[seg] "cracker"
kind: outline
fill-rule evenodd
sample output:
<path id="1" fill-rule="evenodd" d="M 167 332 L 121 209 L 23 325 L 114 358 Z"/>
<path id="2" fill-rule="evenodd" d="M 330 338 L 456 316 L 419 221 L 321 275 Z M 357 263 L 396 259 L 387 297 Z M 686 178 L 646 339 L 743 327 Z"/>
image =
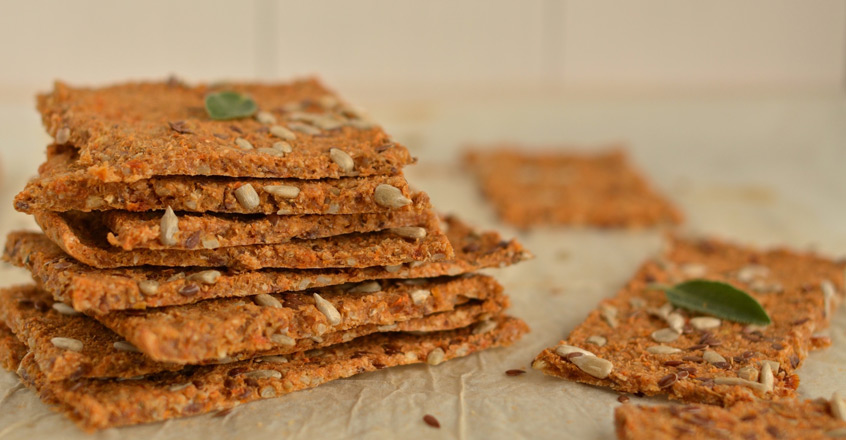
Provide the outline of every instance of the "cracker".
<path id="1" fill-rule="evenodd" d="M 515 146 L 501 149 L 470 151 L 465 155 L 464 162 L 475 175 L 483 193 L 493 204 L 499 216 L 508 223 L 523 228 L 544 225 L 580 225 L 600 227 L 642 227 L 681 223 L 682 215 L 671 203 L 652 189 L 646 180 L 629 162 L 623 150 L 617 149 L 599 153 L 584 153 L 553 151 L 528 153 Z"/>
<path id="2" fill-rule="evenodd" d="M 781 249 L 762 251 L 715 240 L 690 240 L 675 237 L 665 257 L 644 264 L 616 297 L 606 300 L 560 344 L 581 348 L 611 362 L 613 369 L 607 378 L 598 378 L 583 371 L 571 361 L 556 353 L 555 346 L 538 355 L 533 366 L 547 374 L 575 381 L 611 388 L 622 392 L 655 395 L 665 394 L 671 399 L 722 405 L 759 398 L 770 399 L 792 396 L 800 380 L 795 373 L 810 350 L 829 344 L 828 338 L 816 337 L 815 333 L 828 327 L 830 315 L 843 296 L 845 262 L 827 259 L 813 254 Z M 666 301 L 664 292 L 648 287 L 654 283 L 673 284 L 689 278 L 702 278 L 729 283 L 747 292 L 758 300 L 768 313 L 773 323 L 763 329 L 723 320 L 717 328 L 697 330 L 689 319 L 694 313 L 679 311 L 685 321 L 684 332 L 675 341 L 659 343 L 650 335 L 669 326 L 656 312 Z M 765 374 L 763 361 L 773 361 L 773 391 L 764 391 L 760 382 Z M 659 345 L 680 349 L 677 353 L 665 354 L 653 353 Z M 603 337 L 607 342 L 601 346 L 587 342 L 590 337 Z M 724 380 L 749 379 L 741 385 L 720 384 Z M 705 351 L 714 351 L 725 359 L 723 363 Z"/>
<path id="3" fill-rule="evenodd" d="M 176 86 L 164 82 L 148 83 L 127 83 L 101 88 L 75 88 L 57 81 L 53 92 L 38 96 L 38 108 L 47 131 L 53 136 L 79 149 L 79 164 L 88 174 L 105 182 L 128 182 L 164 175 L 295 178 L 302 179 L 336 178 L 351 175 L 375 175 L 396 174 L 401 167 L 414 161 L 406 149 L 392 140 L 381 128 L 362 118 L 357 111 L 339 99 L 314 77 L 280 84 L 230 83 L 218 85 Z M 313 135 L 295 131 L 296 138 L 288 141 L 292 152 L 282 155 L 266 153 L 279 139 L 270 129 L 272 125 L 249 118 L 230 120 L 212 120 L 204 109 L 204 96 L 214 91 L 234 91 L 251 96 L 261 110 L 274 116 L 277 124 L 293 130 L 295 123 L 306 123 L 320 133 Z M 330 157 L 330 148 L 341 148 L 353 158 L 354 168 L 346 173 Z M 320 122 L 306 121 L 316 116 L 338 122 L 336 128 L 320 129 Z M 246 151 L 235 144 L 238 137 L 247 140 L 254 148 Z"/>
<path id="4" fill-rule="evenodd" d="M 42 373 L 49 381 L 84 378 L 130 378 L 165 371 L 177 371 L 183 369 L 184 365 L 166 362 L 156 362 L 140 352 L 118 335 L 95 320 L 81 314 L 73 315 L 62 314 L 52 308 L 53 301 L 48 294 L 32 286 L 20 286 L 0 290 L 0 322 L 8 326 L 5 331 L 0 331 L 0 350 L 9 350 L 15 354 L 7 356 L 12 364 L 5 366 L 14 371 L 27 349 L 26 345 L 21 349 L 16 348 L 19 338 L 27 343 Z M 305 338 L 295 340 L 294 346 L 278 347 L 266 351 L 238 353 L 224 360 L 228 362 L 263 356 L 280 355 L 313 349 L 350 341 L 355 338 L 378 332 L 393 331 L 438 331 L 465 327 L 488 316 L 499 315 L 508 304 L 507 297 L 499 295 L 480 301 L 471 301 L 446 312 L 434 313 L 389 325 L 372 324 L 359 326 L 346 330 L 325 333 L 318 339 Z M 57 337 L 71 337 L 81 342 L 84 348 L 79 352 L 58 348 L 50 341 Z M 9 326 L 15 333 L 8 331 Z"/>
<path id="5" fill-rule="evenodd" d="M 190 282 L 186 280 L 198 269 L 186 269 L 184 276 L 178 276 L 178 269 L 144 267 L 112 269 L 95 269 L 78 262 L 66 254 L 43 234 L 17 232 L 9 234 L 3 258 L 14 264 L 28 269 L 41 288 L 51 293 L 55 299 L 67 303 L 77 310 L 92 314 L 101 314 L 116 310 L 188 304 L 207 299 L 294 291 L 360 281 L 396 278 L 422 278 L 469 273 L 483 268 L 508 266 L 532 257 L 516 240 L 505 241 L 494 231 L 478 232 L 454 217 L 446 217 L 444 227 L 456 255 L 454 260 L 438 262 L 412 263 L 391 267 L 385 267 L 306 270 L 267 269 L 247 272 L 223 272 L 214 285 L 202 285 L 194 296 L 186 296 L 178 293 Z M 145 295 L 139 288 L 139 283 L 154 280 L 157 286 L 155 295 Z"/>
<path id="6" fill-rule="evenodd" d="M 796 439 L 826 439 L 846 436 L 846 422 L 834 416 L 833 404 L 826 399 L 804 400 L 759 401 L 739 403 L 729 408 L 701 405 L 680 406 L 676 405 L 656 406 L 622 405 L 615 409 L 615 425 L 618 440 L 624 440 L 726 439 L 730 438 L 757 439 L 775 438 Z"/>
<path id="7" fill-rule="evenodd" d="M 0 322 L 0 366 L 9 371 L 16 371 L 22 359 L 27 353 L 27 348 L 4 323 Z"/>
<path id="8" fill-rule="evenodd" d="M 197 367 L 183 372 L 168 372 L 137 380 L 114 380 L 84 379 L 48 382 L 31 355 L 25 357 L 18 372 L 24 383 L 37 391 L 45 402 L 57 404 L 59 410 L 87 431 L 158 421 L 221 410 L 262 398 L 276 397 L 294 391 L 310 388 L 333 380 L 388 367 L 425 362 L 432 351 L 443 352 L 445 361 L 490 348 L 510 345 L 529 330 L 520 319 L 499 316 L 493 319 L 496 327 L 485 333 L 474 333 L 473 326 L 456 330 L 420 334 L 400 333 L 374 334 L 347 343 L 291 355 L 286 363 L 261 362 L 256 359 L 229 364 Z M 247 374 L 257 370 L 272 370 L 279 373 L 279 377 L 253 378 Z"/>
<path id="9" fill-rule="evenodd" d="M 433 313 L 452 310 L 457 306 L 475 300 L 481 301 L 501 296 L 501 288 L 493 278 L 480 275 L 472 275 L 467 277 L 425 280 L 410 282 L 383 282 L 375 288 L 381 290 L 371 293 L 361 293 L 363 286 L 368 287 L 374 284 L 329 287 L 314 291 L 271 296 L 277 306 L 260 305 L 262 298 L 247 301 L 236 298 L 226 298 L 204 301 L 184 306 L 110 313 L 106 315 L 97 315 L 96 319 L 124 338 L 154 360 L 187 364 L 228 357 L 233 354 L 265 350 L 289 346 L 275 338 L 287 336 L 287 341 L 308 338 L 319 340 L 325 333 L 350 329 L 362 325 L 388 325 Z M 339 313 L 337 323 L 321 309 L 314 293 L 329 302 Z M 421 299 L 415 296 L 416 291 L 423 291 Z"/>
<path id="10" fill-rule="evenodd" d="M 105 183 L 78 167 L 72 150 L 58 149 L 39 169 L 39 176 L 27 183 L 23 191 L 14 198 L 15 210 L 32 214 L 39 210 L 60 211 L 93 211 L 116 210 L 140 211 L 165 210 L 169 205 L 174 211 L 252 214 L 347 214 L 390 211 L 395 209 L 379 205 L 374 198 L 376 188 L 383 184 L 398 187 L 405 197 L 411 197 L 407 182 L 402 175 L 358 177 L 318 180 L 201 177 L 183 176 L 153 177 L 128 183 L 117 182 Z M 248 183 L 258 194 L 259 204 L 253 208 L 246 208 L 238 202 L 235 191 Z M 264 188 L 272 185 L 296 186 L 300 191 L 296 197 L 290 198 L 274 195 Z"/>
<path id="11" fill-rule="evenodd" d="M 176 244 L 172 246 L 164 245 L 160 238 L 162 212 L 103 211 L 103 222 L 110 231 L 107 236 L 109 243 L 124 250 L 143 249 L 176 249 L 189 250 L 203 247 L 203 243 L 212 242 L 222 247 L 285 243 L 293 239 L 315 239 L 345 234 L 370 232 L 405 226 L 431 223 L 434 217 L 428 198 L 425 193 L 417 193 L 412 196 L 413 204 L 407 207 L 384 213 L 372 213 L 337 215 L 293 215 L 281 216 L 274 214 L 263 216 L 249 216 L 205 213 L 201 214 L 183 213 L 178 216 L 179 230 L 172 236 Z"/>
<path id="12" fill-rule="evenodd" d="M 287 243 L 194 250 L 160 250 L 140 249 L 125 251 L 110 245 L 106 238 L 107 230 L 98 213 L 57 213 L 40 210 L 33 215 L 47 236 L 67 253 L 82 263 L 99 268 L 111 268 L 148 265 L 174 267 L 231 267 L 237 269 L 251 270 L 272 267 L 303 269 L 339 267 L 364 267 L 401 264 L 412 261 L 435 261 L 451 259 L 454 254 L 447 238 L 440 230 L 436 222 L 425 226 L 428 231 L 427 236 L 419 240 L 408 240 L 389 231 L 355 234 L 311 240 L 293 240 Z"/>

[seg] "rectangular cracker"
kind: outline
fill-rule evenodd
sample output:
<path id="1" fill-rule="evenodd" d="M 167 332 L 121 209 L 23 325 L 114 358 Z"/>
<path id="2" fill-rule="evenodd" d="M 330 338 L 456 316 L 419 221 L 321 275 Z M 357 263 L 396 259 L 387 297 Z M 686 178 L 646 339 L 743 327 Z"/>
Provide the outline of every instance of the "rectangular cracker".
<path id="1" fill-rule="evenodd" d="M 793 439 L 828 439 L 846 436 L 846 422 L 835 415 L 834 403 L 825 399 L 805 400 L 786 399 L 778 401 L 741 402 L 729 408 L 704 405 L 680 406 L 676 405 L 658 406 L 622 405 L 615 409 L 615 425 L 617 438 L 621 440 L 732 439 L 766 439 L 770 438 Z"/>
<path id="2" fill-rule="evenodd" d="M 478 232 L 455 217 L 448 216 L 442 224 L 455 252 L 455 260 L 380 267 L 310 270 L 267 269 L 245 272 L 223 271 L 214 285 L 201 285 L 199 291 L 193 296 L 180 295 L 197 269 L 188 269 L 179 277 L 178 269 L 150 268 L 145 267 L 110 269 L 95 269 L 80 263 L 66 254 L 42 233 L 11 232 L 6 243 L 4 259 L 15 265 L 27 268 L 41 288 L 51 293 L 55 299 L 71 305 L 74 309 L 91 314 L 104 314 L 114 310 L 135 309 L 187 304 L 207 299 L 294 291 L 368 280 L 422 278 L 469 273 L 483 268 L 508 266 L 533 257 L 516 240 L 504 241 L 496 231 Z M 142 281 L 155 281 L 157 287 L 154 295 L 144 294 L 138 286 Z"/>
<path id="3" fill-rule="evenodd" d="M 799 382 L 795 372 L 810 350 L 827 345 L 829 338 L 817 337 L 815 333 L 828 327 L 833 309 L 843 296 L 846 262 L 827 259 L 813 254 L 781 249 L 761 251 L 711 239 L 698 240 L 674 238 L 664 258 L 646 262 L 615 298 L 604 300 L 558 347 L 549 348 L 538 355 L 533 366 L 547 374 L 629 393 L 663 394 L 672 399 L 722 405 L 759 398 L 772 399 L 792 396 Z M 723 320 L 717 328 L 697 330 L 688 318 L 696 314 L 678 310 L 685 323 L 683 334 L 672 342 L 658 343 L 652 333 L 668 327 L 668 310 L 659 309 L 667 302 L 664 292 L 650 287 L 653 283 L 670 284 L 693 278 L 702 278 L 729 283 L 755 297 L 767 311 L 773 323 L 764 329 Z M 576 346 L 612 363 L 614 370 L 605 378 L 588 374 L 574 363 L 557 353 L 571 350 L 561 346 Z M 773 391 L 754 381 L 733 385 L 720 382 L 765 375 L 763 361 L 774 361 Z M 679 349 L 676 353 L 662 354 L 649 351 L 660 345 Z M 714 351 L 726 360 L 723 364 L 716 357 L 713 364 L 704 360 L 707 351 Z M 590 342 L 604 337 L 606 344 L 601 346 Z"/>
<path id="4" fill-rule="evenodd" d="M 403 281 L 383 281 L 381 285 L 372 282 L 347 287 L 335 286 L 301 293 L 266 295 L 247 301 L 237 298 L 222 298 L 176 307 L 117 312 L 96 316 L 97 320 L 127 340 L 153 360 L 189 364 L 226 358 L 239 353 L 286 348 L 294 352 L 293 341 L 308 338 L 319 340 L 325 333 L 349 330 L 362 325 L 379 325 L 386 326 L 434 313 L 448 311 L 474 300 L 479 301 L 502 296 L 502 288 L 493 278 L 481 275 L 469 275 L 465 277 Z M 321 307 L 315 294 L 323 298 L 338 315 L 335 319 Z M 374 285 L 378 292 L 362 293 L 367 288 Z M 272 301 L 275 305 L 266 305 L 266 301 Z"/>
<path id="5" fill-rule="evenodd" d="M 388 212 L 395 209 L 377 204 L 374 195 L 378 185 L 388 185 L 399 189 L 407 199 L 411 196 L 405 178 L 401 175 L 339 178 L 341 179 L 311 180 L 205 177 L 179 176 L 153 177 L 128 183 L 116 182 L 103 182 L 75 166 L 73 150 L 59 149 L 49 155 L 47 162 L 41 165 L 38 177 L 28 182 L 24 190 L 14 198 L 15 209 L 30 214 L 39 210 L 58 211 L 93 211 L 116 210 L 139 211 L 164 211 L 169 205 L 174 211 L 250 214 L 346 214 L 380 212 Z M 247 209 L 239 203 L 234 191 L 249 184 L 257 194 L 259 202 L 254 208 Z M 288 198 L 272 194 L 265 187 L 278 185 L 293 186 L 300 190 L 296 197 Z"/>
<path id="6" fill-rule="evenodd" d="M 435 217 L 426 194 L 419 191 L 412 196 L 412 205 L 383 213 L 342 214 L 336 215 L 280 215 L 255 216 L 206 213 L 202 214 L 182 213 L 178 215 L 178 229 L 173 236 L 175 244 L 171 246 L 163 244 L 160 238 L 163 212 L 102 211 L 103 222 L 109 231 L 107 238 L 110 244 L 128 251 L 135 249 L 175 249 L 188 250 L 207 247 L 226 247 L 284 243 L 294 239 L 315 239 L 353 233 L 373 232 L 391 228 L 425 224 L 431 224 Z"/>
<path id="7" fill-rule="evenodd" d="M 149 83 L 126 83 L 100 88 L 75 88 L 59 81 L 52 92 L 38 96 L 38 108 L 47 131 L 60 143 L 64 142 L 80 150 L 79 166 L 88 174 L 105 182 L 130 182 L 161 175 L 257 177 L 312 179 L 395 174 L 405 165 L 414 162 L 407 149 L 392 140 L 383 130 L 327 89 L 315 77 L 284 83 L 273 84 L 239 83 L 189 86 L 182 83 L 155 82 Z M 263 123 L 252 117 L 229 120 L 212 120 L 203 107 L 205 95 L 219 91 L 234 91 L 251 96 L 261 111 L 273 115 L 276 123 Z M 341 148 L 353 158 L 354 169 L 343 171 L 329 156 L 329 148 Z M 274 143 L 286 140 L 293 151 L 283 155 L 267 153 Z M 294 139 L 281 139 L 269 130 L 274 124 L 293 130 Z M 237 137 L 249 141 L 254 148 L 245 150 L 236 145 Z M 308 125 L 315 135 L 297 131 L 297 124 Z"/>
<path id="8" fill-rule="evenodd" d="M 9 371 L 16 371 L 22 359 L 27 353 L 27 348 L 3 322 L 0 322 L 0 366 Z"/>
<path id="9" fill-rule="evenodd" d="M 80 314 L 61 313 L 61 304 L 53 309 L 54 302 L 48 294 L 31 285 L 0 289 L 0 321 L 14 332 L 0 333 L 0 347 L 10 350 L 11 342 L 19 340 L 25 341 L 45 378 L 50 381 L 84 378 L 132 378 L 164 371 L 177 371 L 186 367 L 181 364 L 154 361 L 139 351 L 121 337 L 93 319 Z M 228 362 L 264 356 L 276 356 L 313 349 L 350 341 L 355 338 L 378 332 L 397 331 L 439 331 L 465 327 L 489 317 L 500 314 L 509 304 L 505 295 L 496 295 L 482 301 L 472 300 L 449 311 L 430 314 L 389 325 L 372 324 L 359 326 L 346 330 L 325 333 L 318 339 L 305 338 L 296 340 L 293 346 L 276 347 L 269 350 L 239 353 L 224 359 Z M 50 342 L 56 337 L 77 339 L 84 346 L 80 352 L 57 347 Z M 14 365 L 8 368 L 14 370 L 27 350 L 9 358 Z"/>
<path id="10" fill-rule="evenodd" d="M 287 243 L 192 250 L 160 250 L 140 249 L 125 251 L 110 245 L 106 238 L 107 230 L 98 213 L 57 213 L 46 211 L 38 211 L 33 216 L 47 236 L 67 253 L 82 263 L 98 268 L 110 268 L 135 266 L 200 267 L 228 267 L 244 270 L 252 270 L 271 267 L 305 269 L 339 267 L 367 267 L 400 264 L 413 261 L 435 261 L 451 259 L 455 256 L 448 240 L 435 221 L 423 226 L 428 230 L 426 237 L 416 240 L 404 238 L 389 231 L 354 234 L 310 240 L 293 240 Z"/>
<path id="11" fill-rule="evenodd" d="M 579 225 L 601 227 L 642 227 L 681 223 L 682 215 L 669 201 L 652 189 L 647 181 L 632 165 L 621 148 L 598 153 L 584 153 L 550 150 L 531 154 L 517 146 L 504 146 L 496 149 L 468 151 L 464 158 L 465 164 L 475 176 L 484 195 L 490 200 L 498 214 L 505 221 L 522 229 L 542 225 Z"/>
<path id="12" fill-rule="evenodd" d="M 90 432 L 105 428 L 160 421 L 226 409 L 249 401 L 280 396 L 290 392 L 314 387 L 329 381 L 383 368 L 425 362 L 434 364 L 490 348 L 510 345 L 529 330 L 520 319 L 501 316 L 492 319 L 498 325 L 486 332 L 474 332 L 474 327 L 423 334 L 399 333 L 373 334 L 347 343 L 290 355 L 285 363 L 276 363 L 255 359 L 230 364 L 198 367 L 182 372 L 167 372 L 136 380 L 116 380 L 84 379 L 48 382 L 31 355 L 24 357 L 18 372 L 24 383 L 38 392 L 44 402 L 56 404 L 56 409 L 69 417 L 82 429 Z M 272 370 L 278 373 L 253 373 L 258 370 Z"/>

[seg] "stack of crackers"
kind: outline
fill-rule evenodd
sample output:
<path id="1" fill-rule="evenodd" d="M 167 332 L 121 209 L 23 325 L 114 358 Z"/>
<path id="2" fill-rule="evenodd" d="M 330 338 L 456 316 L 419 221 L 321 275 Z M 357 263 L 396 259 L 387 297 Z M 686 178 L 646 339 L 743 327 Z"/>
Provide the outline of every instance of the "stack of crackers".
<path id="1" fill-rule="evenodd" d="M 414 161 L 408 151 L 362 114 L 312 79 L 277 85 L 235 84 L 190 87 L 180 82 L 132 83 L 97 89 L 74 88 L 60 83 L 37 101 L 45 126 L 54 139 L 39 173 L 14 200 L 16 209 L 33 215 L 44 233 L 14 232 L 8 236 L 4 258 L 31 271 L 36 284 L 0 290 L 0 357 L 6 367 L 17 371 L 22 381 L 88 431 L 228 409 L 251 400 L 274 397 L 356 374 L 392 366 L 426 362 L 433 365 L 483 349 L 511 344 L 528 330 L 523 321 L 503 315 L 510 301 L 492 277 L 475 273 L 476 269 L 514 264 L 530 256 L 516 241 L 504 241 L 494 232 L 477 232 L 453 217 L 437 217 L 425 193 L 410 190 L 401 169 Z M 221 90 L 252 98 L 259 109 L 251 117 L 213 120 L 204 108 L 204 97 Z"/>

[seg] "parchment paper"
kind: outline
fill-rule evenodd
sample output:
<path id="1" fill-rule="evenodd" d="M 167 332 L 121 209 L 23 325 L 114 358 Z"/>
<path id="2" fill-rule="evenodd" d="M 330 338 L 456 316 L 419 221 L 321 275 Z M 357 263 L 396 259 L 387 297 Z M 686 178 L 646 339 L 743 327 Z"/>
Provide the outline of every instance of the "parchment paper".
<path id="1" fill-rule="evenodd" d="M 514 303 L 511 313 L 527 321 L 533 331 L 514 347 L 489 351 L 436 366 L 408 366 L 370 373 L 278 398 L 244 405 L 222 418 L 203 416 L 142 426 L 107 430 L 90 437 L 40 402 L 34 393 L 20 387 L 14 374 L 0 372 L 0 439 L 81 438 L 134 440 L 199 438 L 302 439 L 352 438 L 613 439 L 612 415 L 617 393 L 547 377 L 528 368 L 536 353 L 564 337 L 601 298 L 613 295 L 646 257 L 659 250 L 661 231 L 602 231 L 586 229 L 548 229 L 521 233 L 498 223 L 470 180 L 456 166 L 457 148 L 465 140 L 519 139 L 537 143 L 564 141 L 591 143 L 613 139 L 628 139 L 635 160 L 657 185 L 682 207 L 689 219 L 684 229 L 762 245 L 783 244 L 803 249 L 812 247 L 830 255 L 846 255 L 846 176 L 843 172 L 846 106 L 839 100 L 816 98 L 744 99 L 712 100 L 543 100 L 472 104 L 448 101 L 418 111 L 387 105 L 373 113 L 421 158 L 420 164 L 407 169 L 411 184 L 428 191 L 436 207 L 460 214 L 475 225 L 498 228 L 507 236 L 517 235 L 538 258 L 515 267 L 491 271 L 504 284 Z M 35 151 L 2 158 L 8 165 L 0 199 L 2 232 L 32 223 L 24 216 L 11 212 L 11 197 L 36 169 L 44 141 L 36 121 L 0 127 L 9 129 L 3 142 L 24 142 Z M 802 397 L 829 396 L 835 388 L 845 393 L 846 317 L 841 309 L 831 335 L 834 347 L 811 355 L 800 372 Z M 29 280 L 25 271 L 4 266 L 0 271 L 3 286 Z M 436 415 L 442 427 L 438 431 L 422 423 L 423 414 Z M 525 376 L 507 377 L 505 370 L 527 368 Z M 632 403 L 662 401 L 632 398 Z M 5 109 L 16 115 L 24 110 Z"/>

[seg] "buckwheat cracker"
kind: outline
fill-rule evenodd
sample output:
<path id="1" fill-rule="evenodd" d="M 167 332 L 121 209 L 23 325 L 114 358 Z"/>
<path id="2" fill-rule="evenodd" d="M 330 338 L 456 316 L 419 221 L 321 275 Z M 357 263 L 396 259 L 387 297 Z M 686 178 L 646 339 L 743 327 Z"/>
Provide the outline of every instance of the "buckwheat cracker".
<path id="1" fill-rule="evenodd" d="M 15 350 L 18 339 L 25 341 L 45 378 L 50 381 L 83 378 L 130 378 L 165 371 L 177 371 L 187 367 L 181 364 L 154 361 L 139 351 L 130 343 L 95 320 L 81 314 L 69 315 L 58 311 L 52 307 L 54 303 L 50 295 L 32 286 L 18 286 L 0 290 L 0 350 L 9 350 L 14 354 L 7 356 L 12 364 L 5 366 L 14 371 L 27 349 Z M 308 338 L 294 340 L 293 345 L 257 352 L 243 352 L 228 357 L 222 363 L 263 356 L 275 356 L 318 348 L 350 341 L 355 338 L 378 332 L 395 331 L 438 331 L 465 327 L 488 316 L 499 315 L 508 305 L 508 298 L 502 294 L 480 301 L 474 300 L 458 306 L 454 310 L 430 314 L 389 325 L 364 325 L 341 331 L 325 333 L 319 340 Z M 82 350 L 76 351 L 60 348 L 52 344 L 53 338 L 70 338 L 81 341 Z"/>
<path id="2" fill-rule="evenodd" d="M 219 247 L 225 247 L 283 243 L 295 239 L 314 239 L 353 233 L 363 233 L 413 225 L 430 224 L 435 218 L 427 194 L 419 192 L 412 196 L 413 204 L 403 208 L 384 213 L 371 213 L 336 215 L 285 215 L 249 216 L 206 213 L 202 214 L 184 213 L 178 216 L 178 229 L 172 237 L 175 244 L 171 246 L 163 244 L 160 237 L 162 216 L 161 212 L 106 211 L 102 213 L 104 223 L 110 231 L 107 236 L 109 243 L 124 250 L 143 249 L 178 249 L 187 250 L 201 248 L 210 243 Z"/>
<path id="3" fill-rule="evenodd" d="M 629 393 L 664 394 L 672 399 L 728 406 L 736 402 L 793 396 L 799 382 L 795 372 L 810 350 L 826 346 L 830 341 L 814 334 L 828 326 L 833 310 L 843 297 L 845 261 L 833 261 L 813 254 L 781 249 L 761 251 L 711 239 L 689 240 L 674 238 L 664 258 L 646 262 L 616 297 L 606 300 L 557 347 L 549 348 L 538 355 L 532 366 L 547 374 Z M 672 311 L 663 292 L 650 287 L 653 283 L 672 284 L 691 278 L 702 278 L 729 283 L 755 297 L 769 314 L 773 324 L 763 328 L 710 318 L 701 318 L 683 310 Z"/>
<path id="4" fill-rule="evenodd" d="M 497 149 L 468 151 L 464 159 L 465 163 L 475 175 L 484 195 L 490 199 L 500 217 L 505 221 L 519 227 L 526 228 L 541 225 L 581 225 L 603 227 L 641 227 L 681 223 L 682 215 L 671 203 L 652 189 L 646 180 L 629 162 L 623 150 L 616 149 L 598 153 L 583 153 L 556 151 L 528 153 L 515 146 L 505 146 Z"/>
<path id="5" fill-rule="evenodd" d="M 59 211 L 93 211 L 116 210 L 141 211 L 163 211 L 170 206 L 174 211 L 252 214 L 347 214 L 390 211 L 395 208 L 378 204 L 375 195 L 379 185 L 389 185 L 399 189 L 405 197 L 411 197 L 405 178 L 401 175 L 340 178 L 336 179 L 312 180 L 205 177 L 180 176 L 154 177 L 130 182 L 104 182 L 78 167 L 73 150 L 59 147 L 52 148 L 47 161 L 39 167 L 39 176 L 29 182 L 21 193 L 14 198 L 15 210 L 32 214 L 37 210 Z M 239 201 L 235 191 L 250 184 L 258 197 L 258 204 L 245 206 Z M 294 186 L 300 190 L 295 197 L 276 194 L 267 187 Z"/>
<path id="6" fill-rule="evenodd" d="M 9 371 L 15 371 L 18 367 L 22 359 L 27 353 L 27 348 L 3 322 L 0 322 L 0 366 Z"/>
<path id="7" fill-rule="evenodd" d="M 176 307 L 119 312 L 95 316 L 98 321 L 128 341 L 153 360 L 189 364 L 225 358 L 234 354 L 284 348 L 295 352 L 294 341 L 306 338 L 313 338 L 320 342 L 323 335 L 332 332 L 349 330 L 362 325 L 390 325 L 438 312 L 454 310 L 457 306 L 476 300 L 481 301 L 502 296 L 502 288 L 493 278 L 481 275 L 469 275 L 464 277 L 413 281 L 384 281 L 380 284 L 371 282 L 350 286 L 334 286 L 306 292 L 256 296 L 250 302 L 237 298 L 222 298 Z M 327 313 L 319 298 L 325 301 L 331 313 Z"/>
<path id="8" fill-rule="evenodd" d="M 76 88 L 57 81 L 53 92 L 38 96 L 38 108 L 47 131 L 59 142 L 79 148 L 79 166 L 87 174 L 104 182 L 129 182 L 166 175 L 253 177 L 312 179 L 395 174 L 405 165 L 415 162 L 406 148 L 396 143 L 382 130 L 323 86 L 315 77 L 280 84 L 234 83 L 190 86 L 163 82 L 149 83 L 127 83 L 101 88 Z M 205 95 L 219 91 L 233 91 L 253 97 L 262 113 L 253 117 L 230 120 L 212 120 L 204 109 Z M 352 168 L 339 166 L 329 155 L 332 148 L 342 149 L 353 161 Z M 286 142 L 288 146 L 276 146 L 277 142 Z"/>
<path id="9" fill-rule="evenodd" d="M 109 244 L 106 238 L 107 230 L 98 213 L 57 213 L 46 211 L 38 211 L 33 216 L 47 236 L 67 253 L 79 261 L 97 268 L 110 268 L 134 266 L 201 267 L 229 267 L 248 270 L 272 267 L 303 269 L 338 267 L 364 267 L 401 264 L 412 261 L 434 261 L 452 259 L 454 254 L 447 238 L 440 230 L 436 222 L 425 226 L 429 232 L 425 238 L 418 240 L 409 240 L 387 231 L 348 235 L 310 240 L 293 240 L 287 243 L 192 250 L 161 250 L 139 249 L 124 251 Z"/>
<path id="10" fill-rule="evenodd" d="M 728 408 L 705 405 L 681 406 L 677 405 L 657 406 L 622 405 L 615 409 L 615 423 L 617 439 L 624 440 L 725 439 L 729 438 L 758 439 L 776 438 L 820 440 L 846 436 L 846 421 L 838 417 L 834 408 L 837 403 L 826 399 L 804 400 L 790 400 L 742 402 Z"/>
<path id="11" fill-rule="evenodd" d="M 199 269 L 187 268 L 181 277 L 179 269 L 142 267 L 111 269 L 95 269 L 80 263 L 66 254 L 42 233 L 14 232 L 7 237 L 4 259 L 18 266 L 27 268 L 41 288 L 51 293 L 56 300 L 69 304 L 77 310 L 92 314 L 101 314 L 117 310 L 188 304 L 207 299 L 295 291 L 344 283 L 395 278 L 424 278 L 467 273 L 483 268 L 511 265 L 532 257 L 516 240 L 505 241 L 494 231 L 478 232 L 455 217 L 445 218 L 443 226 L 455 252 L 455 259 L 441 262 L 412 263 L 383 267 L 305 270 L 267 269 L 245 272 L 222 271 L 215 284 L 201 285 L 193 297 L 178 293 L 191 283 L 190 279 Z M 141 292 L 141 284 L 156 285 L 155 292 Z"/>
<path id="12" fill-rule="evenodd" d="M 196 367 L 182 372 L 166 372 L 135 380 L 115 380 L 83 379 L 51 382 L 47 381 L 30 354 L 24 358 L 18 371 L 24 383 L 38 392 L 43 401 L 58 405 L 58 409 L 87 431 L 159 421 L 225 409 L 257 399 L 275 397 L 294 391 L 311 388 L 329 381 L 383 368 L 425 362 L 434 351 L 443 355 L 443 361 L 491 348 L 510 345 L 529 330 L 520 319 L 500 316 L 493 319 L 496 326 L 487 332 L 474 332 L 473 326 L 455 330 L 420 334 L 402 333 L 375 334 L 334 346 L 292 354 L 286 363 L 267 362 L 257 359 L 222 365 Z"/>

